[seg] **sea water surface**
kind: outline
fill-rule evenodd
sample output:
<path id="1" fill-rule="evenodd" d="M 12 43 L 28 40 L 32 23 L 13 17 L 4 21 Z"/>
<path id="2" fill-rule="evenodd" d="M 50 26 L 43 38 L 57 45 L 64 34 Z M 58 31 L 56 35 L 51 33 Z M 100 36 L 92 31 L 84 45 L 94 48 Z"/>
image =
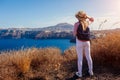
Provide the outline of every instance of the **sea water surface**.
<path id="1" fill-rule="evenodd" d="M 40 40 L 30 39 L 0 39 L 0 51 L 6 51 L 13 50 L 17 50 L 29 48 L 36 47 L 37 48 L 41 48 L 52 47 L 59 48 L 62 52 L 71 47 L 71 46 L 75 46 L 75 43 L 70 43 L 70 40 L 68 39 L 44 39 Z"/>

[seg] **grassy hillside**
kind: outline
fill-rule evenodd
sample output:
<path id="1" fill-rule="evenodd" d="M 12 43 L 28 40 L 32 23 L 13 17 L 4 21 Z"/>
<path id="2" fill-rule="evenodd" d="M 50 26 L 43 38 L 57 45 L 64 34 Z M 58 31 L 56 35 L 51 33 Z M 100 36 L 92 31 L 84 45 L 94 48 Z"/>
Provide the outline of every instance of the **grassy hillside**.
<path id="1" fill-rule="evenodd" d="M 42 48 L 44 49 L 33 48 L 17 51 L 4 52 L 1 54 L 0 55 L 0 80 L 65 80 L 68 78 L 72 77 L 77 70 L 77 57 L 75 48 L 74 46 L 70 48 L 63 53 L 58 49 L 56 48 Z M 113 32 L 105 37 L 98 39 L 92 40 L 91 45 L 91 52 L 93 60 L 94 66 L 94 70 L 95 76 L 93 80 L 120 80 L 120 39 L 120 32 Z M 86 73 L 88 68 L 87 67 L 86 59 L 84 57 L 83 73 Z M 88 77 L 84 77 L 85 80 L 92 80 Z"/>

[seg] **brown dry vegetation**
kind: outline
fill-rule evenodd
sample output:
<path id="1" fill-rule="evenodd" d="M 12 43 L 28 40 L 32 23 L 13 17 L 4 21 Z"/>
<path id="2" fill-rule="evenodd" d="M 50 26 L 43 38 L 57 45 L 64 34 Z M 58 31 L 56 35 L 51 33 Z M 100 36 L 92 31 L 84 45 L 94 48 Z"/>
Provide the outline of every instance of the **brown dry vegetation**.
<path id="1" fill-rule="evenodd" d="M 63 53 L 58 49 L 56 48 L 46 48 L 42 49 L 34 48 L 24 50 L 16 51 L 4 52 L 1 54 L 0 55 L 0 80 L 66 80 L 66 78 L 68 78 L 72 77 L 77 70 L 77 57 L 75 47 L 71 47 Z M 94 66 L 94 70 L 95 76 L 92 80 L 120 80 L 120 41 L 119 43 L 120 37 L 120 33 L 118 32 L 113 32 L 105 37 L 100 39 L 93 40 L 91 44 L 91 50 Z M 84 58 L 83 73 L 87 72 L 87 66 L 86 61 Z M 85 80 L 91 80 L 89 77 L 84 77 Z"/>

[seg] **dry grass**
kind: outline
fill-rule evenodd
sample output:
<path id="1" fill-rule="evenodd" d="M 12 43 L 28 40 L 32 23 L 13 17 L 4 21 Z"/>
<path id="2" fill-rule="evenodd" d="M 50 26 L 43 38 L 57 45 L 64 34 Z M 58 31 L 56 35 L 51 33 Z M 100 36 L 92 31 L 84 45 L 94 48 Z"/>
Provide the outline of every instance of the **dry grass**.
<path id="1" fill-rule="evenodd" d="M 92 45 L 92 49 L 91 47 L 92 51 L 92 54 L 93 58 L 96 63 L 95 64 L 97 64 L 97 63 L 102 65 L 106 66 L 110 67 L 108 66 L 113 67 L 119 69 L 120 69 L 120 62 L 119 64 L 120 58 L 120 41 L 119 43 L 120 39 L 120 32 L 114 32 L 110 34 L 109 34 L 105 37 L 97 40 L 93 40 Z"/>
<path id="2" fill-rule="evenodd" d="M 63 55 L 60 50 L 56 48 L 45 48 L 41 49 L 33 48 L 24 50 L 16 51 L 4 52 L 1 54 L 0 55 L 0 80 L 65 80 L 65 78 L 71 77 L 76 70 L 77 72 L 77 57 L 75 47 L 71 47 L 71 48 L 65 51 Z M 95 71 L 96 72 L 94 73 L 99 75 L 93 80 L 107 80 L 107 79 L 111 80 L 116 79 L 120 79 L 120 73 L 115 70 L 120 70 L 120 41 L 119 43 L 120 37 L 119 32 L 116 33 L 112 33 L 101 39 L 93 40 L 91 45 L 93 62 L 94 62 Z M 116 73 L 112 73 L 111 71 L 106 71 L 106 68 L 112 68 Z M 86 80 L 90 80 L 90 78 L 85 78 Z M 117 75 L 117 76 L 114 75 L 117 73 Z"/>

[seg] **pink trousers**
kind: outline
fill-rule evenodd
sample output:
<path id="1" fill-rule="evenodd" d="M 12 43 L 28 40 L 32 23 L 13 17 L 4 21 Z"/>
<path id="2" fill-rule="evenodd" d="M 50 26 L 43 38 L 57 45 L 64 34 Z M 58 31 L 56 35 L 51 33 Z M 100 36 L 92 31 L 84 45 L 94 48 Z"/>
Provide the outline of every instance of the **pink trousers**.
<path id="1" fill-rule="evenodd" d="M 75 73 L 80 77 L 82 77 L 82 69 L 83 55 L 83 51 L 84 49 L 86 60 L 87 58 L 87 61 L 89 69 L 89 74 L 92 75 L 93 75 L 93 64 L 90 52 L 90 41 L 81 41 L 77 39 L 76 40 L 76 48 L 78 59 L 78 72 Z"/>

